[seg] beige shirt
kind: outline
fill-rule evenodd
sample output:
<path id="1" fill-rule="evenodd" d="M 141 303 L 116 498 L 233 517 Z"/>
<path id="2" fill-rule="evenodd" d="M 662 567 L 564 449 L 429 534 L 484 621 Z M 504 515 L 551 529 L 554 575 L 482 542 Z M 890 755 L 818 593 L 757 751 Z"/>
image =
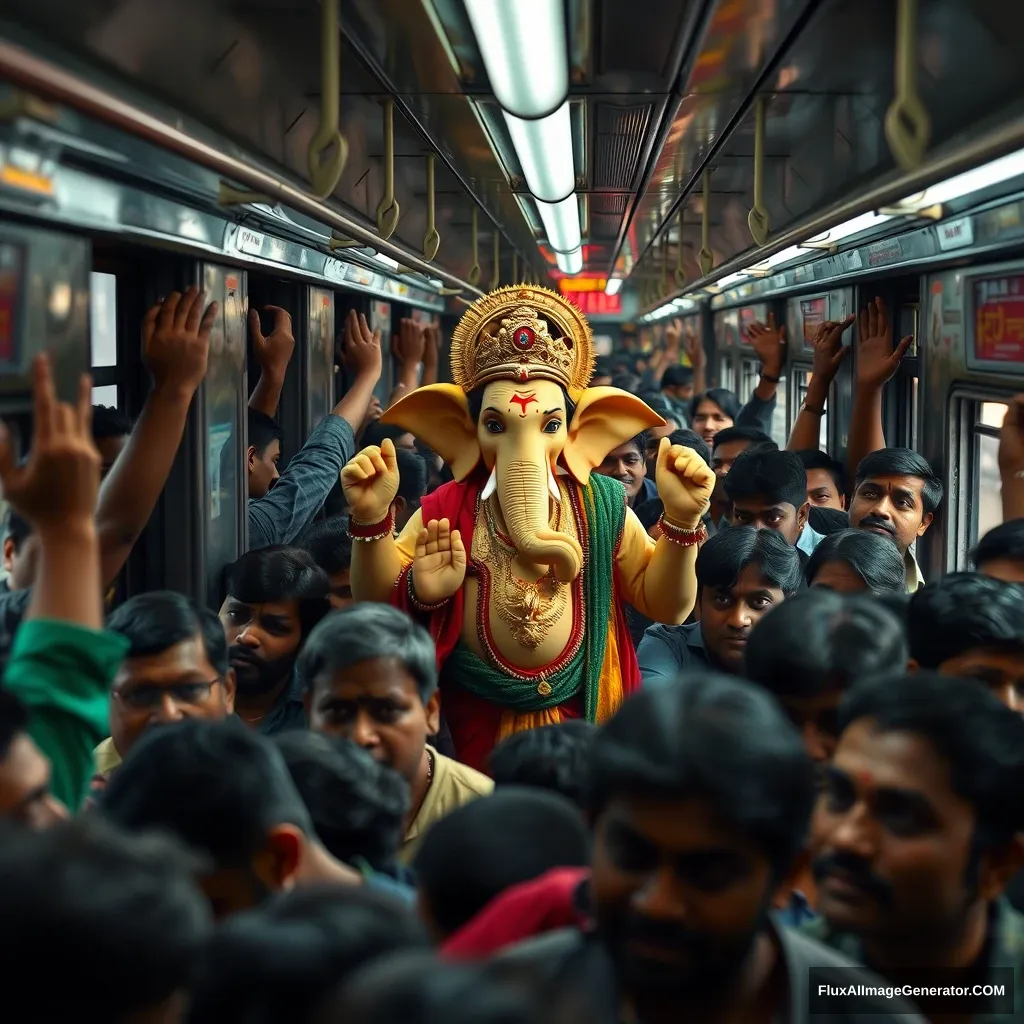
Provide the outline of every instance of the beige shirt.
<path id="1" fill-rule="evenodd" d="M 95 748 L 93 753 L 95 774 L 105 776 L 121 764 L 122 758 L 114 746 L 112 738 L 108 737 Z"/>
<path id="2" fill-rule="evenodd" d="M 919 565 L 912 551 L 908 549 L 905 554 L 906 580 L 907 580 L 906 589 L 908 593 L 913 593 L 923 586 L 925 582 Z"/>
<path id="3" fill-rule="evenodd" d="M 456 809 L 480 797 L 490 795 L 494 787 L 493 780 L 470 767 L 438 753 L 434 748 L 427 746 L 434 758 L 434 771 L 433 778 L 418 813 L 408 829 L 400 853 L 400 860 L 405 864 L 410 863 L 422 838 L 432 825 Z"/>

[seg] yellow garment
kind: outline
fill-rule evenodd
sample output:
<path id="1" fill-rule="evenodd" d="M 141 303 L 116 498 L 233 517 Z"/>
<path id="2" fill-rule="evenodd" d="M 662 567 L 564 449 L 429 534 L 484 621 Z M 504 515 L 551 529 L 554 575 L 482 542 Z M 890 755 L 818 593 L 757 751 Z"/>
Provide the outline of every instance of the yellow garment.
<path id="1" fill-rule="evenodd" d="M 494 787 L 493 781 L 473 768 L 440 754 L 432 747 L 428 746 L 434 761 L 433 777 L 418 813 L 408 828 L 399 857 L 403 864 L 410 864 L 422 838 L 432 825 L 460 807 L 480 797 L 490 795 Z"/>
<path id="2" fill-rule="evenodd" d="M 122 761 L 121 755 L 117 751 L 114 745 L 112 737 L 108 737 L 95 748 L 93 753 L 95 774 L 105 776 L 120 765 Z"/>

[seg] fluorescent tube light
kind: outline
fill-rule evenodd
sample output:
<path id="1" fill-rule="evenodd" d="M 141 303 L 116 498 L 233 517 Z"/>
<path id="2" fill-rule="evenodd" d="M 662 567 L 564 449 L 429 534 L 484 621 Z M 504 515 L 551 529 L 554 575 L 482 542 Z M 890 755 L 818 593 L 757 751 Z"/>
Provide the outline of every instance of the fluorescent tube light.
<path id="1" fill-rule="evenodd" d="M 907 197 L 906 203 L 924 207 L 946 202 L 1001 183 L 1010 179 L 1024 174 L 1024 150 L 1019 150 L 955 176 L 928 188 L 923 194 Z"/>
<path id="2" fill-rule="evenodd" d="M 578 246 L 575 251 L 568 253 L 556 252 L 556 261 L 558 268 L 562 273 L 570 276 L 580 273 L 583 268 L 582 248 Z"/>
<path id="3" fill-rule="evenodd" d="M 505 110 L 521 118 L 537 118 L 551 113 L 565 100 L 569 89 L 568 52 L 565 29 L 565 18 L 562 0 L 465 0 L 465 5 L 494 95 Z"/>
<path id="4" fill-rule="evenodd" d="M 508 113 L 504 114 L 512 142 L 531 193 L 539 200 L 552 203 L 563 200 L 572 193 L 575 187 L 575 171 L 568 101 L 551 114 L 537 120 L 524 120 Z"/>
<path id="5" fill-rule="evenodd" d="M 623 283 L 623 279 L 612 277 L 606 282 L 605 293 L 610 296 L 613 296 L 619 293 Z"/>
<path id="6" fill-rule="evenodd" d="M 835 243 L 843 239 L 870 229 L 891 220 L 892 216 L 870 212 L 854 218 L 831 229 L 822 236 L 816 237 L 815 241 Z"/>
<path id="7" fill-rule="evenodd" d="M 373 260 L 383 266 L 391 270 L 397 271 L 399 267 L 398 262 L 384 254 L 375 252 L 371 255 Z"/>
<path id="8" fill-rule="evenodd" d="M 725 289 L 746 280 L 747 275 L 741 271 L 727 276 L 717 281 L 716 284 L 720 289 Z"/>
<path id="9" fill-rule="evenodd" d="M 554 203 L 540 201 L 536 203 L 549 245 L 557 253 L 567 254 L 579 249 L 582 241 L 578 202 L 576 196 L 572 194 L 560 202 Z"/>

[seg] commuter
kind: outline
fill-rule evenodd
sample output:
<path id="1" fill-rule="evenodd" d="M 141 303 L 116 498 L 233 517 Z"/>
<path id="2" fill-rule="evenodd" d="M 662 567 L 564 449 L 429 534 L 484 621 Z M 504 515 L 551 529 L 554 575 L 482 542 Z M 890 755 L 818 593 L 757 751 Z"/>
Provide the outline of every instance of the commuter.
<path id="1" fill-rule="evenodd" d="M 807 499 L 814 506 L 845 510 L 847 503 L 847 473 L 842 463 L 832 458 L 825 452 L 813 448 L 794 451 L 804 465 L 807 477 Z"/>
<path id="2" fill-rule="evenodd" d="M 594 472 L 621 481 L 626 491 L 627 501 L 630 507 L 657 498 L 657 490 L 654 480 L 647 476 L 647 437 L 645 433 L 641 433 L 608 453 L 601 464 L 595 468 Z"/>
<path id="3" fill-rule="evenodd" d="M 331 412 L 311 433 L 303 447 L 290 459 L 284 475 L 278 475 L 276 460 L 280 455 L 280 433 L 273 420 L 277 396 L 268 397 L 259 409 L 250 406 L 250 423 L 253 433 L 247 453 L 249 497 L 248 509 L 249 545 L 251 550 L 292 543 L 311 522 L 338 480 L 341 468 L 355 453 L 355 432 L 362 423 L 381 372 L 380 332 L 371 332 L 364 318 L 350 311 L 346 321 L 343 344 L 344 360 L 354 376 L 353 384 Z M 291 322 L 287 312 L 277 309 L 274 334 L 291 334 Z"/>
<path id="4" fill-rule="evenodd" d="M 294 730 L 272 737 L 284 759 L 292 779 L 310 814 L 317 837 L 335 858 L 356 868 L 404 878 L 397 869 L 397 857 L 404 835 L 404 821 L 408 811 L 410 796 L 408 784 L 396 771 L 374 760 L 372 756 L 351 742 L 304 730 Z"/>
<path id="5" fill-rule="evenodd" d="M 751 526 L 778 532 L 788 543 L 797 547 L 803 565 L 809 553 L 798 542 L 806 531 L 809 506 L 806 496 L 806 474 L 800 459 L 792 452 L 758 447 L 742 452 L 733 463 L 723 481 L 726 496 L 731 505 L 730 525 L 735 526 Z M 811 543 L 821 539 L 817 536 Z"/>
<path id="6" fill-rule="evenodd" d="M 849 528 L 826 536 L 818 543 L 805 568 L 805 578 L 809 587 L 825 588 L 842 593 L 870 593 L 875 595 L 892 592 L 906 592 L 906 566 L 895 545 L 871 532 Z"/>
<path id="7" fill-rule="evenodd" d="M 507 786 L 532 787 L 557 793 L 581 807 L 585 807 L 586 785 L 586 767 L 596 731 L 594 724 L 581 719 L 570 719 L 560 723 L 514 734 L 496 747 L 490 756 L 488 768 L 497 790 Z"/>
<path id="8" fill-rule="evenodd" d="M 556 984 L 585 981 L 623 1019 L 650 1021 L 677 1019 L 683 1005 L 688 1018 L 698 1020 L 807 1019 L 810 967 L 842 970 L 852 962 L 773 922 L 767 911 L 776 891 L 787 884 L 799 860 L 814 799 L 814 771 L 798 734 L 770 696 L 744 682 L 708 673 L 694 676 L 683 686 L 642 691 L 628 700 L 617 715 L 600 730 L 592 752 L 590 811 L 595 824 L 591 869 L 568 899 L 587 908 L 593 929 L 568 928 L 511 946 L 500 960 L 542 964 Z M 445 950 L 450 955 L 467 955 L 465 937 L 477 928 L 478 954 L 502 949 L 513 935 L 492 933 L 489 944 L 480 931 L 488 918 L 498 925 L 513 890 L 491 903 Z M 870 1007 L 884 1017 L 907 1012 L 907 1006 L 896 1000 Z M 829 1016 L 857 1016 L 856 999 L 840 1003 Z"/>
<path id="9" fill-rule="evenodd" d="M 856 317 L 850 316 L 841 322 L 826 321 L 819 324 L 811 344 L 813 349 L 812 370 L 803 402 L 800 407 L 788 440 L 787 449 L 795 451 L 817 451 L 821 442 L 822 419 L 825 415 L 832 383 L 850 349 L 842 344 L 842 337 Z M 843 493 L 846 489 L 844 480 Z"/>
<path id="10" fill-rule="evenodd" d="M 229 659 L 236 676 L 235 710 L 243 721 L 267 734 L 307 724 L 302 699 L 302 685 L 294 670 L 301 648 L 311 631 L 328 610 L 329 580 L 307 551 L 298 548 L 272 547 L 247 553 L 225 569 L 226 596 L 218 614 L 229 644 Z"/>
<path id="11" fill-rule="evenodd" d="M 679 365 L 671 365 L 666 368 L 661 376 L 660 385 L 661 394 L 667 398 L 679 412 L 685 412 L 694 397 L 695 385 L 695 377 L 694 370 L 690 367 Z"/>
<path id="12" fill-rule="evenodd" d="M 679 444 L 692 449 L 698 453 L 706 464 L 712 465 L 710 448 L 697 434 L 686 428 L 672 430 L 668 435 L 660 435 L 668 437 L 671 445 Z M 656 482 L 656 475 L 657 455 L 660 444 L 660 437 L 655 437 L 653 431 L 645 431 L 647 441 L 646 446 L 647 478 Z"/>
<path id="13" fill-rule="evenodd" d="M 299 540 L 298 546 L 309 552 L 318 566 L 327 574 L 330 585 L 328 597 L 331 608 L 338 609 L 347 607 L 353 603 L 350 575 L 351 567 L 352 541 L 348 531 L 348 516 L 336 516 L 314 522 Z"/>
<path id="14" fill-rule="evenodd" d="M 433 825 L 420 844 L 413 862 L 418 892 L 420 913 L 437 942 L 443 942 L 464 926 L 493 899 L 512 886 L 537 878 L 553 868 L 584 867 L 589 863 L 589 835 L 578 808 L 559 794 L 514 786 L 499 789 L 494 794 L 453 810 L 447 817 Z"/>
<path id="15" fill-rule="evenodd" d="M 732 426 L 719 431 L 712 440 L 712 458 L 710 465 L 720 479 L 726 476 L 738 456 L 752 447 L 764 448 L 768 450 L 777 450 L 778 446 L 768 434 L 756 428 L 740 426 Z"/>
<path id="16" fill-rule="evenodd" d="M 1024 589 L 1020 585 L 973 573 L 953 573 L 919 589 L 910 599 L 907 612 L 907 628 L 912 666 L 946 675 L 977 680 L 986 686 L 1011 710 L 1024 714 Z"/>
<path id="17" fill-rule="evenodd" d="M 94 790 L 101 787 L 146 730 L 193 717 L 219 721 L 233 713 L 236 689 L 236 673 L 230 665 L 224 629 L 215 613 L 199 606 L 185 596 L 168 590 L 138 594 L 119 607 L 108 619 L 107 628 L 128 642 L 126 655 L 114 678 L 110 703 L 110 736 L 96 748 Z"/>
<path id="18" fill-rule="evenodd" d="M 36 829 L 49 827 L 69 817 L 67 809 L 52 793 L 52 769 L 49 760 L 41 752 L 27 730 L 29 719 L 28 710 L 18 698 L 4 688 L 0 688 L 0 820 L 14 822 Z"/>
<path id="19" fill-rule="evenodd" d="M 93 406 L 91 430 L 93 439 L 101 458 L 101 479 L 105 479 L 126 445 L 134 425 L 129 417 L 115 408 L 103 406 Z"/>
<path id="20" fill-rule="evenodd" d="M 866 456 L 857 467 L 853 496 L 850 503 L 850 526 L 873 532 L 894 542 L 906 564 L 908 592 L 915 592 L 924 582 L 920 568 L 910 548 L 929 528 L 942 501 L 943 489 L 941 481 L 924 458 L 912 450 L 904 448 L 881 448 Z"/>
<path id="21" fill-rule="evenodd" d="M 403 451 L 412 452 L 416 450 L 416 439 L 413 434 L 400 427 L 383 423 L 378 420 L 368 425 L 363 434 L 361 440 L 362 446 L 375 445 L 379 447 L 386 438 L 392 440 L 396 451 Z"/>
<path id="22" fill-rule="evenodd" d="M 90 815 L 40 833 L 13 829 L 0 839 L 0 914 L 7 923 L 0 937 L 0 951 L 5 971 L 5 1001 L 12 1020 L 104 1022 L 119 1024 L 180 1020 L 186 1005 L 191 972 L 201 962 L 211 929 L 209 910 L 192 880 L 193 866 L 189 857 L 160 837 L 125 835 Z"/>
<path id="23" fill-rule="evenodd" d="M 1024 958 L 1024 921 L 1000 896 L 1023 860 L 1017 835 L 1024 827 L 1020 796 L 1024 783 L 1024 721 L 977 684 L 926 671 L 854 689 L 840 708 L 840 737 L 812 825 L 812 844 L 821 918 L 802 927 L 810 934 L 876 970 L 894 984 L 932 978 L 932 984 L 1001 981 L 1019 972 Z M 926 1014 L 963 1012 L 949 1002 L 932 1004 L 924 996 L 917 1001 Z M 1023 994 L 1017 989 L 1015 1005 L 996 1012 L 1021 1012 Z"/>
<path id="24" fill-rule="evenodd" d="M 316 837 L 310 816 L 296 789 L 282 757 L 271 741 L 234 720 L 219 722 L 191 719 L 144 734 L 114 774 L 97 802 L 97 811 L 121 828 L 133 833 L 159 831 L 170 835 L 206 860 L 198 880 L 218 919 L 262 903 L 274 892 L 298 885 L 361 884 L 360 874 L 331 857 Z"/>
<path id="25" fill-rule="evenodd" d="M 709 668 L 738 675 L 742 670 L 745 645 L 754 626 L 773 607 L 798 591 L 801 585 L 801 566 L 797 551 L 777 531 L 732 527 L 717 534 L 703 545 L 696 560 L 698 622 L 679 626 L 656 624 L 647 630 L 636 652 L 645 687 L 669 685 L 682 671 Z"/>
<path id="26" fill-rule="evenodd" d="M 440 720 L 436 654 L 428 632 L 400 611 L 390 606 L 366 603 L 330 614 L 312 633 L 300 659 L 300 674 L 306 685 L 305 701 L 311 729 L 354 742 L 368 751 L 374 759 L 397 770 L 410 787 L 411 797 L 401 858 L 407 864 L 428 828 L 459 806 L 491 792 L 494 784 L 484 775 L 440 753 L 426 741 L 439 732 Z"/>
<path id="27" fill-rule="evenodd" d="M 221 924 L 207 946 L 193 978 L 187 1024 L 251 1024 L 256 1021 L 314 1024 L 319 1020 L 318 1008 L 335 987 L 363 967 L 407 950 L 428 949 L 427 935 L 410 911 L 371 891 L 321 887 L 293 890 L 257 908 L 238 914 Z"/>
<path id="28" fill-rule="evenodd" d="M 6 576 L 2 588 L 7 591 L 21 591 L 30 587 L 35 578 L 39 549 L 39 541 L 30 524 L 13 507 L 8 509 L 5 521 L 3 548 L 3 566 Z"/>
<path id="29" fill-rule="evenodd" d="M 722 430 L 737 424 L 741 413 L 741 408 L 736 397 L 731 391 L 721 388 L 712 388 L 702 393 L 697 394 L 690 400 L 689 419 L 691 428 L 709 445 L 713 442 L 715 435 Z M 761 429 L 760 419 L 753 423 L 741 423 L 740 425 Z"/>
<path id="30" fill-rule="evenodd" d="M 978 572 L 991 577 L 1013 583 L 1024 583 L 1024 519 L 1014 519 L 1003 523 L 989 531 L 979 542 L 972 555 L 972 559 Z"/>
<path id="31" fill-rule="evenodd" d="M 391 506 L 395 514 L 395 532 L 399 534 L 415 513 L 419 511 L 422 498 L 426 494 L 428 474 L 426 460 L 419 452 L 396 449 L 396 460 L 399 476 L 398 492 Z"/>

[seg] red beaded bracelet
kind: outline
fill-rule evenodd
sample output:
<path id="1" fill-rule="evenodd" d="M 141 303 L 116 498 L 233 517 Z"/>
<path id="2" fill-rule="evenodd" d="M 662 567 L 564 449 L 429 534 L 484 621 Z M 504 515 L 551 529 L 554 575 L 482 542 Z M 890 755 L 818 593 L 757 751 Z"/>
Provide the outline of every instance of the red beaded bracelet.
<path id="1" fill-rule="evenodd" d="M 357 541 L 371 541 L 378 540 L 393 534 L 395 523 L 395 514 L 393 508 L 389 508 L 388 514 L 384 519 L 374 523 L 360 523 L 350 518 L 348 532 L 351 539 Z"/>
<path id="2" fill-rule="evenodd" d="M 692 531 L 667 523 L 663 514 L 658 523 L 663 537 L 671 542 L 683 547 L 690 547 L 701 543 L 707 539 L 707 530 L 702 522 Z"/>

